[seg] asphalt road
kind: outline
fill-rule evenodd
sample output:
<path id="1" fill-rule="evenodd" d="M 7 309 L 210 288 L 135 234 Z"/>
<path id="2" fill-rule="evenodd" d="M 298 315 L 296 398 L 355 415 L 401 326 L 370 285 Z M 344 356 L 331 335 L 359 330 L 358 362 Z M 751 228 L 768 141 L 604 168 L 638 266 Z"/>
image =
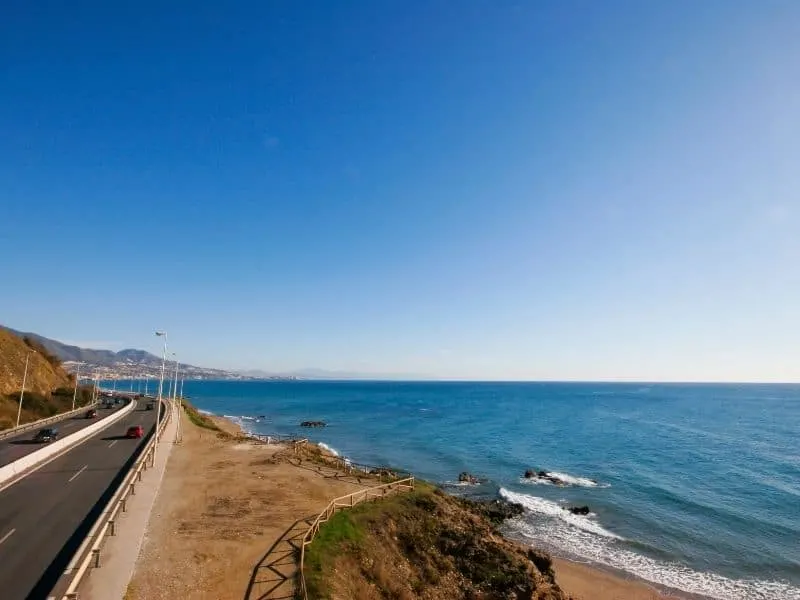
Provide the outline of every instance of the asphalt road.
<path id="1" fill-rule="evenodd" d="M 46 599 L 101 511 L 154 431 L 156 410 L 144 411 L 144 403 L 139 403 L 131 413 L 68 452 L 0 493 L 0 596 L 5 600 Z M 146 435 L 140 439 L 126 439 L 123 434 L 132 425 L 143 425 Z"/>
<path id="2" fill-rule="evenodd" d="M 60 437 L 72 434 L 88 426 L 122 408 L 125 404 L 121 404 L 112 409 L 98 408 L 98 416 L 92 420 L 84 417 L 85 413 L 37 428 L 30 429 L 15 436 L 0 440 L 0 466 L 4 466 L 21 458 L 43 447 L 43 444 L 33 442 L 34 437 L 42 429 L 55 427 L 59 432 Z"/>

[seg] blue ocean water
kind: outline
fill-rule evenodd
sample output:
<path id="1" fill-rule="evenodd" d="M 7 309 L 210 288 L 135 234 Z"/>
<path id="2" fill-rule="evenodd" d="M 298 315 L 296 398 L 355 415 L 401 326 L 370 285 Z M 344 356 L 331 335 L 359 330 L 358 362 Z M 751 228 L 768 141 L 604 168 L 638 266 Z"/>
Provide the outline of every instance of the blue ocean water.
<path id="1" fill-rule="evenodd" d="M 200 409 L 237 418 L 250 431 L 265 433 L 303 433 L 357 462 L 398 466 L 446 486 L 454 493 L 503 496 L 526 506 L 525 515 L 508 523 L 506 534 L 566 557 L 618 569 L 660 585 L 711 598 L 800 600 L 800 385 L 732 385 L 561 383 L 343 382 L 186 382 L 185 392 Z M 551 471 L 570 484 L 559 488 L 547 482 L 531 482 L 521 477 L 527 468 Z M 467 471 L 489 480 L 480 486 L 461 487 L 454 484 L 460 471 Z M 297 425 L 304 419 L 324 419 L 330 426 L 320 430 L 301 430 Z M 589 516 L 571 515 L 562 507 L 586 504 L 592 509 Z"/>

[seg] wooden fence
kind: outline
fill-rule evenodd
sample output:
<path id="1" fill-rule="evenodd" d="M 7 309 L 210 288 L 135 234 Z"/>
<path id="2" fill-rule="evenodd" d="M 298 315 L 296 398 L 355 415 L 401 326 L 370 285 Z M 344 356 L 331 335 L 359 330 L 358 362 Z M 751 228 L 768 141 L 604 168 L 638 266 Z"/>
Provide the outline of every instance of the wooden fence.
<path id="1" fill-rule="evenodd" d="M 355 506 L 363 502 L 382 498 L 391 493 L 410 491 L 414 490 L 414 477 L 412 476 L 394 482 L 364 489 L 345 496 L 333 499 L 312 523 L 302 539 L 299 564 L 299 582 L 302 599 L 308 600 L 307 591 L 304 574 L 305 549 L 313 541 L 319 530 L 320 526 L 332 518 L 338 511 Z"/>

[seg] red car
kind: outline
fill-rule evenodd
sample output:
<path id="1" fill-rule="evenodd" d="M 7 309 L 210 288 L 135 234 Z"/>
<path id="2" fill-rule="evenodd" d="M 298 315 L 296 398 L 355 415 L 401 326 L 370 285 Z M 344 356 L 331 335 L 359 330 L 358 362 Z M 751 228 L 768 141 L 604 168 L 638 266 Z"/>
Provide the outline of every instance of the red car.
<path id="1" fill-rule="evenodd" d="M 142 426 L 133 426 L 128 428 L 126 435 L 127 438 L 142 438 L 144 433 Z"/>

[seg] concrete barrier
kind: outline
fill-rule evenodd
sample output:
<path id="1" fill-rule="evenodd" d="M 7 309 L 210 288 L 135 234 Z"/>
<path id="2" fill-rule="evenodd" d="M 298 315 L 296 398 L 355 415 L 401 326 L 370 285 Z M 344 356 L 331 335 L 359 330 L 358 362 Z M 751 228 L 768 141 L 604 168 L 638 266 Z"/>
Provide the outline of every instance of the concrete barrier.
<path id="1" fill-rule="evenodd" d="M 0 468 L 0 487 L 10 480 L 15 480 L 26 471 L 66 451 L 119 420 L 133 410 L 136 403 L 132 400 L 126 406 L 107 417 L 93 424 L 57 441 L 48 444 L 42 448 Z"/>

